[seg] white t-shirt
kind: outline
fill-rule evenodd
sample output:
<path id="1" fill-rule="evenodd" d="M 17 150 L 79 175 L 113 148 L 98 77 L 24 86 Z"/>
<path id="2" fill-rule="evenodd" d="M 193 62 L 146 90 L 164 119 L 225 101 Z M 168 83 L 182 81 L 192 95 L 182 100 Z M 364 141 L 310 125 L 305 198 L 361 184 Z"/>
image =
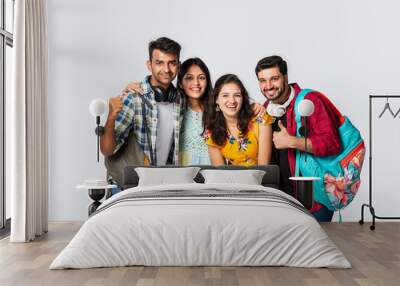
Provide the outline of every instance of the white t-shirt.
<path id="1" fill-rule="evenodd" d="M 157 165 L 165 165 L 167 161 L 170 149 L 173 142 L 174 136 L 174 122 L 173 107 L 173 103 L 165 102 L 157 102 L 158 115 L 157 128 L 156 147 Z"/>

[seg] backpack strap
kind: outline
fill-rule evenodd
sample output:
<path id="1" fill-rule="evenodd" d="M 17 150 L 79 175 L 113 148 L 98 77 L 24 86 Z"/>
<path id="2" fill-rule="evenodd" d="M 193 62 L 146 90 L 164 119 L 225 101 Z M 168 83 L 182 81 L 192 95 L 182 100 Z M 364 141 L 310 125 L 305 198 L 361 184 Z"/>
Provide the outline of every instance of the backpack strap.
<path id="1" fill-rule="evenodd" d="M 302 125 L 300 112 L 299 114 L 298 110 L 298 106 L 299 104 L 304 98 L 307 94 L 313 91 L 312 89 L 302 89 L 298 95 L 297 95 L 294 108 L 295 115 L 297 128 L 296 133 L 297 136 L 300 136 L 299 131 L 299 130 Z"/>
<path id="2" fill-rule="evenodd" d="M 314 91 L 310 89 L 302 89 L 298 95 L 297 95 L 294 107 L 295 118 L 296 122 L 296 136 L 300 137 L 300 135 L 299 130 L 302 125 L 301 116 L 299 112 L 298 111 L 298 106 L 299 104 L 309 92 L 310 92 Z M 299 163 L 300 162 L 301 152 L 298 150 L 296 150 L 296 159 L 295 172 L 295 176 L 300 176 Z"/>

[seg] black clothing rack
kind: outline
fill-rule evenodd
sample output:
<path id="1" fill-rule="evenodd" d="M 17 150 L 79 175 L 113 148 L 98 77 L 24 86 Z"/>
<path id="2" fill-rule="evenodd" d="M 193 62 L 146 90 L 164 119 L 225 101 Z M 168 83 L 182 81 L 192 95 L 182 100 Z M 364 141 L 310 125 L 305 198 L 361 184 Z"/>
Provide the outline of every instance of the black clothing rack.
<path id="1" fill-rule="evenodd" d="M 373 230 L 375 229 L 375 219 L 389 220 L 393 219 L 400 219 L 400 217 L 385 217 L 376 215 L 375 210 L 373 206 L 372 199 L 372 103 L 374 98 L 383 99 L 396 98 L 400 98 L 400 95 L 370 95 L 369 98 L 369 203 L 367 204 L 363 204 L 361 208 L 361 218 L 359 222 L 362 225 L 364 222 L 364 207 L 368 207 L 372 216 L 372 225 L 370 225 L 370 229 Z"/>

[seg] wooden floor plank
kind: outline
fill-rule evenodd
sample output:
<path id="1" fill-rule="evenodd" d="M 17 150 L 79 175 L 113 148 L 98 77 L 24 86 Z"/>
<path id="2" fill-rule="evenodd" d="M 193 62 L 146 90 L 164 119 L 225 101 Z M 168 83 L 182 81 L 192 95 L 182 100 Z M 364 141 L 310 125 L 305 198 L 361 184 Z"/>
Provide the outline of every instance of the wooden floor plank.
<path id="1" fill-rule="evenodd" d="M 184 285 L 205 286 L 213 286 L 217 285 L 242 286 L 286 285 L 307 286 L 333 285 L 360 286 L 400 286 L 399 272 L 400 274 L 400 222 L 379 222 L 375 231 L 370 231 L 368 225 L 361 226 L 356 223 L 326 223 L 321 225 L 329 236 L 345 254 L 351 263 L 353 269 L 316 269 L 281 267 L 142 267 L 144 266 L 50 271 L 48 268 L 51 262 L 68 243 L 80 227 L 81 223 L 51 223 L 49 233 L 31 243 L 9 243 L 8 239 L 0 240 L 0 286 L 49 285 L 54 286 L 97 285 L 176 286 Z"/>

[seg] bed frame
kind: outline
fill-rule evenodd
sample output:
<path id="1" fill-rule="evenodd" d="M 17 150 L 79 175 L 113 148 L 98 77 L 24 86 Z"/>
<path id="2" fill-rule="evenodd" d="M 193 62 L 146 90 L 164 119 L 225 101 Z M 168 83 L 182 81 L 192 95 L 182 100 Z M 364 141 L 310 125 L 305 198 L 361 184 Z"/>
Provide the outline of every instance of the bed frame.
<path id="1" fill-rule="evenodd" d="M 253 169 L 267 171 L 262 180 L 262 185 L 267 187 L 271 187 L 279 189 L 280 181 L 280 176 L 279 167 L 276 165 L 264 165 L 248 167 L 237 166 L 231 165 L 227 165 L 216 167 L 211 166 L 207 165 L 195 165 L 201 168 L 201 170 L 210 169 L 233 170 L 244 170 Z M 144 167 L 142 166 L 125 166 L 123 174 L 123 189 L 125 189 L 138 186 L 139 178 L 135 170 L 136 167 Z M 148 168 L 183 168 L 180 166 L 173 166 L 170 165 L 166 166 L 148 166 Z M 199 172 L 194 180 L 198 183 L 204 183 L 204 178 Z"/>

